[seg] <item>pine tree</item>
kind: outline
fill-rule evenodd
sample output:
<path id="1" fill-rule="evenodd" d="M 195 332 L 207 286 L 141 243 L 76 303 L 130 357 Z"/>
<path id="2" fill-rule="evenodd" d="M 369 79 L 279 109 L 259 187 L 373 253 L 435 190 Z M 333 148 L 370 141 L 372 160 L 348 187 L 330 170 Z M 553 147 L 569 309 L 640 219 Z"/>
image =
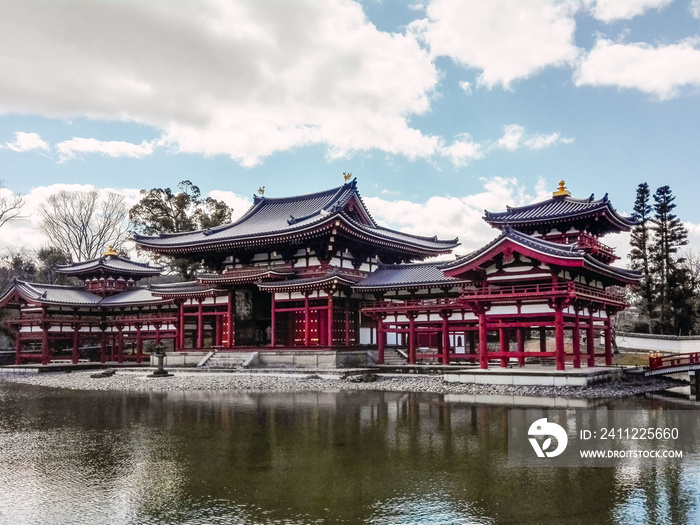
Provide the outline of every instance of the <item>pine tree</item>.
<path id="1" fill-rule="evenodd" d="M 679 331 L 688 324 L 688 312 L 685 306 L 687 298 L 687 287 L 683 286 L 686 280 L 683 274 L 684 270 L 679 266 L 676 254 L 679 247 L 688 243 L 688 231 L 673 212 L 676 206 L 675 199 L 669 186 L 665 185 L 657 189 L 653 197 L 655 202 L 653 208 L 655 213 L 652 222 L 653 241 L 649 246 L 650 259 L 649 264 L 652 274 L 656 276 L 656 303 L 659 309 L 660 325 L 661 334 Z"/>
<path id="2" fill-rule="evenodd" d="M 632 216 L 638 223 L 631 231 L 631 250 L 629 255 L 631 269 L 642 270 L 642 279 L 639 285 L 634 290 L 639 298 L 637 302 L 638 309 L 648 324 L 648 331 L 653 333 L 652 324 L 655 309 L 654 292 L 654 285 L 650 267 L 650 256 L 649 249 L 651 242 L 651 229 L 652 207 L 649 203 L 651 195 L 649 185 L 645 182 L 638 185 Z"/>

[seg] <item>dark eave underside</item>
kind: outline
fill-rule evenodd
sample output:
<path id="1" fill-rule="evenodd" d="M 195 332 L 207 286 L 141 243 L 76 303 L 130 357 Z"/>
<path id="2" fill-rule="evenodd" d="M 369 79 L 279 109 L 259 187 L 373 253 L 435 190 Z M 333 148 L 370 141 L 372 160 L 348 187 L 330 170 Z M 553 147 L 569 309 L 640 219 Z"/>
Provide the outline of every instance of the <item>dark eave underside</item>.
<path id="1" fill-rule="evenodd" d="M 507 226 L 498 237 L 483 247 L 453 262 L 444 264 L 441 268 L 447 271 L 454 270 L 461 267 L 466 267 L 486 256 L 492 250 L 496 249 L 498 245 L 509 241 L 543 255 L 552 257 L 556 262 L 558 258 L 563 266 L 577 266 L 585 268 L 598 274 L 603 275 L 618 281 L 631 284 L 637 283 L 641 278 L 641 272 L 612 266 L 601 262 L 582 251 L 577 249 L 572 245 L 564 245 L 536 238 L 519 232 Z M 578 264 L 566 264 L 570 262 Z"/>

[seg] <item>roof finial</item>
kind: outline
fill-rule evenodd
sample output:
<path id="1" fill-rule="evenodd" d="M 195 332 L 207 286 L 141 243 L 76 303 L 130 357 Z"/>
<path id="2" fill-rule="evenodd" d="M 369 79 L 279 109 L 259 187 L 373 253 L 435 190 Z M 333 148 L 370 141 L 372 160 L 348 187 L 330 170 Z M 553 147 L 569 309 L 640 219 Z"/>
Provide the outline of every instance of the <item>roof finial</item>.
<path id="1" fill-rule="evenodd" d="M 104 253 L 104 256 L 116 256 L 120 255 L 113 249 L 113 245 L 109 245 L 109 246 L 108 250 Z"/>
<path id="2" fill-rule="evenodd" d="M 265 186 L 260 186 L 257 191 L 259 195 L 264 196 L 265 190 Z"/>
<path id="3" fill-rule="evenodd" d="M 344 181 L 347 182 L 351 179 L 352 175 L 352 173 L 350 172 L 343 172 Z"/>
<path id="4" fill-rule="evenodd" d="M 559 187 L 557 191 L 553 192 L 553 197 L 564 196 L 571 196 L 571 192 L 566 189 L 565 182 L 564 180 L 560 180 L 559 183 Z"/>

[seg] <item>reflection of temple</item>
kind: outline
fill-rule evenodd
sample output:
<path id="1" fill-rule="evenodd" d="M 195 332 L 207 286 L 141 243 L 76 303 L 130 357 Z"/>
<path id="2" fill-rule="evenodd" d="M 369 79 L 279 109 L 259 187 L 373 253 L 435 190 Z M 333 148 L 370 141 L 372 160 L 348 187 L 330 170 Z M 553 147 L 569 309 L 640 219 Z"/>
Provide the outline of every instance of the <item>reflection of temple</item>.
<path id="1" fill-rule="evenodd" d="M 633 222 L 618 215 L 607 200 L 573 199 L 562 185 L 550 200 L 500 213 L 487 213 L 485 219 L 502 233 L 484 248 L 451 262 L 412 262 L 450 252 L 458 241 L 410 235 L 381 227 L 371 218 L 353 181 L 333 190 L 287 198 L 256 197 L 253 206 L 235 223 L 202 231 L 135 238 L 141 249 L 205 262 L 211 273 L 200 274 L 195 282 L 145 286 L 135 284 L 138 279 L 158 274 L 162 269 L 124 259 L 110 251 L 102 258 L 59 268 L 59 272 L 84 279 L 83 288 L 19 282 L 0 300 L 0 306 L 16 308 L 20 313 L 8 322 L 17 331 L 17 364 L 35 359 L 47 364 L 64 352 L 77 362 L 81 347 L 98 346 L 102 360 L 142 359 L 143 341 L 165 342 L 173 351 L 244 347 L 284 349 L 342 349 L 375 344 L 382 363 L 387 345 L 406 348 L 409 364 L 432 358 L 448 364 L 456 359 L 478 361 L 483 368 L 495 357 L 505 366 L 511 357 L 523 363 L 525 357 L 555 357 L 559 369 L 564 367 L 564 333 L 568 330 L 573 340 L 574 366 L 580 366 L 582 331 L 586 336 L 585 355 L 589 366 L 594 366 L 593 331 L 599 329 L 605 333 L 606 362 L 610 360 L 610 316 L 627 305 L 621 295 L 610 288 L 636 282 L 639 274 L 610 266 L 615 257 L 612 250 L 597 239 L 604 234 L 629 230 Z M 540 333 L 541 349 L 525 352 L 525 341 L 533 330 Z M 546 349 L 545 330 L 554 329 L 555 349 Z M 498 348 L 492 352 L 489 341 L 497 334 Z"/>

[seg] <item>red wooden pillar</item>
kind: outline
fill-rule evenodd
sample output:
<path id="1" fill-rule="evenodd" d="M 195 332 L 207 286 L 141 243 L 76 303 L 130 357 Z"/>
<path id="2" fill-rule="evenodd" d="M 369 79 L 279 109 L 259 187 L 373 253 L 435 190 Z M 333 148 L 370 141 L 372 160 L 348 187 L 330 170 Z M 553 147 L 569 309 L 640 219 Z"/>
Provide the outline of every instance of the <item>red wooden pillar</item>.
<path id="1" fill-rule="evenodd" d="M 310 345 L 310 313 L 309 296 L 307 292 L 304 295 L 304 346 L 309 347 Z"/>
<path id="2" fill-rule="evenodd" d="M 517 346 L 517 350 L 520 355 L 518 357 L 518 365 L 522 368 L 525 364 L 525 359 L 524 355 L 521 355 L 525 352 L 524 337 L 524 328 L 516 328 Z"/>
<path id="3" fill-rule="evenodd" d="M 499 334 L 500 352 L 504 352 L 504 353 L 509 351 L 509 333 L 507 329 L 503 328 L 499 328 Z M 500 357 L 500 367 L 508 367 L 509 358 L 507 357 Z"/>
<path id="4" fill-rule="evenodd" d="M 579 310 L 576 310 L 575 317 L 574 326 L 572 332 L 573 354 L 573 368 L 577 369 L 581 367 L 580 336 L 580 315 Z"/>
<path id="5" fill-rule="evenodd" d="M 587 331 L 587 367 L 595 367 L 595 358 L 594 339 L 593 316 L 592 310 L 591 312 L 590 310 Z"/>
<path id="6" fill-rule="evenodd" d="M 204 334 L 203 311 L 203 299 L 198 299 L 197 324 L 197 348 L 201 350 L 204 346 Z"/>
<path id="7" fill-rule="evenodd" d="M 384 364 L 384 360 L 386 337 L 384 330 L 384 324 L 383 317 L 379 317 L 377 321 L 377 338 L 378 360 L 378 364 Z"/>
<path id="8" fill-rule="evenodd" d="M 565 358 L 564 335 L 564 327 L 563 310 L 560 306 L 556 306 L 554 315 L 555 333 L 555 358 L 557 370 L 565 370 Z"/>
<path id="9" fill-rule="evenodd" d="M 136 326 L 136 362 L 140 364 L 143 360 L 143 347 L 142 332 L 141 334 L 142 327 L 141 323 L 136 323 L 135 328 Z"/>
<path id="10" fill-rule="evenodd" d="M 415 322 L 416 314 L 409 314 L 409 338 L 408 342 L 409 358 L 409 364 L 416 364 L 416 335 Z"/>
<path id="11" fill-rule="evenodd" d="M 49 324 L 48 322 L 42 322 L 41 326 L 42 328 L 42 365 L 47 365 L 50 363 L 51 359 L 49 343 L 49 336 L 48 332 Z"/>
<path id="12" fill-rule="evenodd" d="M 73 331 L 73 340 L 72 355 L 71 360 L 73 364 L 77 364 L 79 360 L 79 336 L 80 324 L 76 323 L 72 325 Z"/>
<path id="13" fill-rule="evenodd" d="M 449 324 L 448 319 L 450 316 L 450 314 L 446 312 L 441 313 L 442 321 L 443 350 L 442 361 L 443 365 L 449 365 L 450 361 L 449 353 L 450 349 L 450 345 Z"/>
<path id="14" fill-rule="evenodd" d="M 185 302 L 183 299 L 179 304 L 179 316 L 178 339 L 179 339 L 178 346 L 180 350 L 185 350 L 185 317 L 184 313 L 185 309 Z"/>
<path id="15" fill-rule="evenodd" d="M 478 336 L 479 356 L 479 360 L 480 368 L 484 369 L 488 369 L 488 347 L 487 336 L 486 317 L 485 312 L 480 312 L 478 315 L 479 323 Z"/>
<path id="16" fill-rule="evenodd" d="M 100 362 L 105 364 L 106 360 L 106 336 L 105 329 L 102 329 L 102 331 L 100 339 Z"/>
<path id="17" fill-rule="evenodd" d="M 604 333 L 605 355 L 605 362 L 606 366 L 612 366 L 613 355 L 612 350 L 612 333 L 611 322 L 608 316 L 605 321 Z"/>
<path id="18" fill-rule="evenodd" d="M 20 365 L 22 364 L 21 349 L 22 351 L 22 342 L 20 336 L 21 325 L 18 325 L 16 332 L 15 364 Z"/>
<path id="19" fill-rule="evenodd" d="M 123 361 L 124 342 L 123 331 L 123 325 L 117 325 L 118 332 L 117 339 L 117 359 L 118 363 L 122 363 Z"/>
<path id="20" fill-rule="evenodd" d="M 276 306 L 275 293 L 274 290 L 271 294 L 271 324 L 270 343 L 271 347 L 275 348 L 276 344 Z"/>
<path id="21" fill-rule="evenodd" d="M 539 331 L 540 339 L 540 352 L 546 352 L 547 350 L 546 337 L 546 331 L 545 327 L 540 327 Z"/>
<path id="22" fill-rule="evenodd" d="M 345 320 L 344 318 L 345 336 L 345 346 L 348 347 L 351 345 L 350 330 L 350 310 L 349 301 L 347 298 L 346 300 L 344 312 Z"/>
<path id="23" fill-rule="evenodd" d="M 233 289 L 229 294 L 228 306 L 227 307 L 228 331 L 228 342 L 227 347 L 232 348 L 235 344 L 235 292 Z"/>
<path id="24" fill-rule="evenodd" d="M 216 346 L 221 347 L 223 346 L 224 335 L 225 313 L 218 310 L 217 307 L 216 324 Z"/>
<path id="25" fill-rule="evenodd" d="M 327 311 L 327 339 L 329 347 L 333 347 L 333 302 L 333 298 L 332 291 L 327 293 L 328 298 L 327 299 L 328 306 Z"/>

